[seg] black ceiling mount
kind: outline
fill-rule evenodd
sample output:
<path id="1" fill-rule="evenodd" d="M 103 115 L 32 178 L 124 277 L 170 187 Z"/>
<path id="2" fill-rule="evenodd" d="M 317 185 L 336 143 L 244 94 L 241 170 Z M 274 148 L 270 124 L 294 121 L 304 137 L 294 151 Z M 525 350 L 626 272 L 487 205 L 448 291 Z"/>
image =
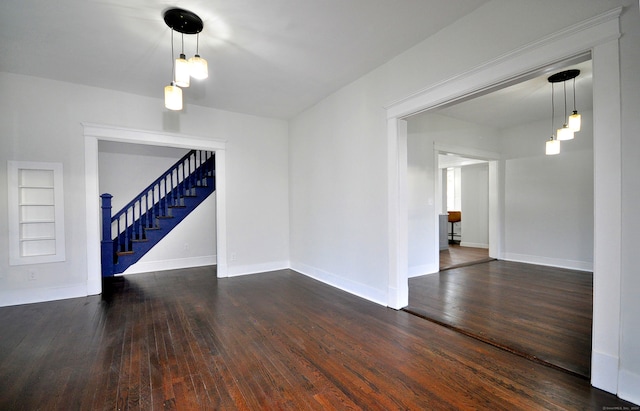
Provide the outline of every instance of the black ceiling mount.
<path id="1" fill-rule="evenodd" d="M 165 11 L 164 14 L 164 20 L 167 26 L 180 33 L 187 34 L 196 34 L 201 32 L 203 28 L 203 23 L 199 16 L 190 11 L 178 8 L 173 8 Z"/>
<path id="2" fill-rule="evenodd" d="M 580 74 L 580 70 L 575 69 L 571 69 L 569 70 L 563 71 L 550 76 L 548 79 L 549 82 L 552 83 L 564 82 L 575 78 L 576 77 Z"/>

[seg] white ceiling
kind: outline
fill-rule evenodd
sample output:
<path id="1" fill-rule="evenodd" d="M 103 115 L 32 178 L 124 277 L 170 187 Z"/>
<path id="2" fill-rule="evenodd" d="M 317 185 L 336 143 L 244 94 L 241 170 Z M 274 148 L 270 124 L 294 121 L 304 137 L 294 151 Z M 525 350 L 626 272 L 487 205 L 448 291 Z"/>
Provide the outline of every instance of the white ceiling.
<path id="1" fill-rule="evenodd" d="M 569 69 L 580 69 L 580 74 L 575 80 L 576 108 L 580 111 L 588 111 L 592 109 L 592 70 L 591 59 L 580 63 L 565 65 L 557 65 L 550 69 L 542 69 L 542 74 L 528 80 L 465 101 L 429 111 L 422 114 L 436 113 L 469 122 L 499 129 L 508 128 L 548 118 L 551 129 L 551 98 L 552 86 L 547 80 L 550 75 Z M 566 85 L 567 114 L 571 114 L 573 110 L 573 81 L 554 84 L 555 112 L 556 127 L 561 127 L 561 120 L 564 116 L 564 94 L 563 85 Z"/>
<path id="2" fill-rule="evenodd" d="M 570 69 L 579 69 L 580 73 L 575 82 L 576 108 L 580 111 L 592 110 L 592 65 L 590 60 L 575 64 L 558 64 L 540 71 L 545 74 L 528 76 L 533 78 L 526 80 L 501 88 L 498 85 L 496 90 L 458 102 L 420 113 L 414 116 L 427 116 L 433 113 L 446 116 L 471 123 L 498 129 L 508 128 L 546 119 L 551 127 L 551 95 L 552 87 L 547 78 L 558 72 Z M 571 114 L 574 106 L 573 91 L 573 80 L 565 83 L 558 83 L 554 85 L 555 124 L 559 128 L 561 120 L 564 116 L 564 86 L 566 86 L 567 113 Z M 448 153 L 438 155 L 438 168 L 460 167 L 485 162 L 485 161 Z"/>
<path id="3" fill-rule="evenodd" d="M 289 118 L 484 4 L 489 0 L 178 0 L 172 2 L 159 0 L 1 0 L 0 8 L 0 71 L 29 75 L 130 92 L 141 95 L 162 98 L 164 86 L 171 81 L 170 29 L 163 22 L 163 11 L 176 6 L 192 11 L 203 19 L 205 27 L 200 36 L 200 54 L 210 62 L 210 78 L 193 84 L 184 92 L 186 105 L 192 104 L 271 117 Z M 185 36 L 185 53 L 189 57 L 195 53 L 195 36 Z"/>
<path id="4" fill-rule="evenodd" d="M 459 167 L 483 163 L 487 163 L 489 161 L 470 158 L 465 157 L 453 154 L 438 154 L 438 167 L 442 169 L 444 168 Z"/>

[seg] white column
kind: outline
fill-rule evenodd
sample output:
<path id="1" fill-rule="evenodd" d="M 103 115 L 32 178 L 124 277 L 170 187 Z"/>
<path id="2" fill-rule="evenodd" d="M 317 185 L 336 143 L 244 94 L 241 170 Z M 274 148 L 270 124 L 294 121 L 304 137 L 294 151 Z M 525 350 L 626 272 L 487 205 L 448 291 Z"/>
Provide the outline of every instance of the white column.
<path id="1" fill-rule="evenodd" d="M 621 234 L 621 119 L 619 50 L 618 39 L 593 47 L 594 156 L 594 285 L 591 384 L 596 387 L 612 393 L 617 393 L 618 381 L 620 334 Z"/>
<path id="2" fill-rule="evenodd" d="M 387 122 L 388 150 L 388 200 L 389 262 L 388 306 L 395 309 L 400 309 L 408 305 L 408 225 L 407 204 L 407 122 L 396 118 L 390 118 Z"/>

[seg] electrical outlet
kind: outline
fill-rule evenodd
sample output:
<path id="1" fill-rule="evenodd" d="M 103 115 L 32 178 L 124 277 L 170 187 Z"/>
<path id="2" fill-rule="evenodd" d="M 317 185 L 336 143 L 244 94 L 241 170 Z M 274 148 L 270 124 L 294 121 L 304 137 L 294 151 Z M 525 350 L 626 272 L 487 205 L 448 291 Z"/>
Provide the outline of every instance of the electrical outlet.
<path id="1" fill-rule="evenodd" d="M 35 281 L 37 280 L 36 275 L 37 274 L 33 271 L 30 271 L 28 275 L 28 280 L 31 281 Z"/>
<path id="2" fill-rule="evenodd" d="M 189 244 L 187 243 L 184 244 L 184 249 L 185 251 L 189 250 Z"/>
<path id="3" fill-rule="evenodd" d="M 236 253 L 230 253 L 230 261 L 236 261 Z"/>

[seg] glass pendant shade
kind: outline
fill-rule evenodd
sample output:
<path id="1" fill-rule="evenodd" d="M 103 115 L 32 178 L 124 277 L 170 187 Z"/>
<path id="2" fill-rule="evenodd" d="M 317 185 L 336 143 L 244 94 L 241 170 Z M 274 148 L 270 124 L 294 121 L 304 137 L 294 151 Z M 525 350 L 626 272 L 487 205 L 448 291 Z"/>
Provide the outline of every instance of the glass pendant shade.
<path id="1" fill-rule="evenodd" d="M 190 83 L 190 66 L 184 54 L 180 54 L 179 58 L 175 60 L 175 84 L 180 87 L 184 88 L 189 87 Z"/>
<path id="2" fill-rule="evenodd" d="M 574 138 L 574 133 L 572 129 L 570 128 L 565 124 L 563 127 L 557 130 L 557 140 L 562 141 L 570 140 Z"/>
<path id="3" fill-rule="evenodd" d="M 203 58 L 202 59 L 197 53 L 195 56 L 189 59 L 191 77 L 198 79 L 204 79 L 208 78 L 208 65 L 207 61 Z"/>
<path id="4" fill-rule="evenodd" d="M 581 127 L 581 116 L 578 112 L 574 110 L 572 115 L 568 117 L 568 127 L 575 132 L 576 132 L 580 131 Z"/>
<path id="5" fill-rule="evenodd" d="M 165 108 L 172 110 L 182 110 L 183 107 L 182 90 L 173 83 L 169 84 L 171 85 L 166 86 L 164 90 L 165 96 Z"/>
<path id="6" fill-rule="evenodd" d="M 190 86 L 190 78 L 206 78 L 208 74 L 207 62 L 198 55 L 198 50 L 197 46 L 194 58 L 187 60 L 184 51 L 184 35 L 198 35 L 197 39 L 199 39 L 199 33 L 203 30 L 204 26 L 201 18 L 191 11 L 179 8 L 169 8 L 163 12 L 164 21 L 171 31 L 171 70 L 172 80 L 171 84 L 165 87 L 165 108 L 172 110 L 183 110 L 183 92 L 182 88 L 186 88 Z M 174 32 L 180 33 L 181 39 L 181 51 L 178 59 L 175 58 L 174 49 Z"/>
<path id="7" fill-rule="evenodd" d="M 549 140 L 547 140 L 546 145 L 546 149 L 545 154 L 548 155 L 556 155 L 560 153 L 560 141 L 558 140 L 553 139 L 553 137 Z"/>

